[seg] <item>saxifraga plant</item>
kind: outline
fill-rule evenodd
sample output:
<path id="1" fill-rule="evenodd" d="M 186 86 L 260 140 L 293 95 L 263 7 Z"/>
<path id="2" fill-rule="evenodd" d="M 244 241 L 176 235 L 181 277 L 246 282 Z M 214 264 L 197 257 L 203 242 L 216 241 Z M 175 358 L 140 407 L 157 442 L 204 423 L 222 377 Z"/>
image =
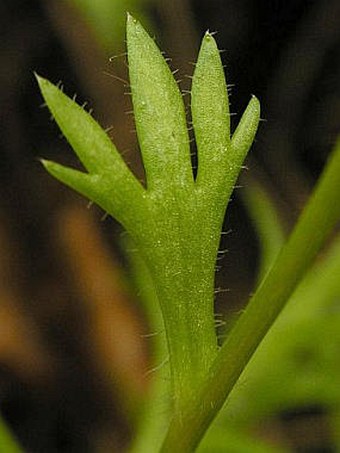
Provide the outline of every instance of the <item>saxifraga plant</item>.
<path id="1" fill-rule="evenodd" d="M 287 243 L 222 346 L 218 348 L 214 320 L 214 286 L 215 264 L 226 207 L 247 153 L 254 139 L 260 117 L 260 106 L 256 97 L 252 97 L 234 133 L 230 134 L 230 119 L 227 87 L 218 49 L 212 35 L 207 32 L 203 38 L 192 80 L 191 111 L 197 150 L 198 167 L 196 178 L 193 173 L 184 105 L 177 83 L 156 44 L 134 18 L 127 16 L 127 44 L 129 72 L 135 121 L 146 177 L 145 188 L 134 176 L 105 132 L 87 112 L 47 80 L 37 76 L 43 97 L 55 120 L 87 171 L 83 172 L 46 160 L 42 161 L 47 171 L 59 180 L 95 202 L 120 223 L 132 238 L 149 270 L 161 309 L 165 327 L 171 374 L 171 413 L 163 444 L 155 451 L 193 451 L 223 404 L 256 348 L 274 321 L 339 218 L 339 203 L 334 206 L 335 194 L 339 193 L 340 145 L 335 151 L 316 190 Z"/>

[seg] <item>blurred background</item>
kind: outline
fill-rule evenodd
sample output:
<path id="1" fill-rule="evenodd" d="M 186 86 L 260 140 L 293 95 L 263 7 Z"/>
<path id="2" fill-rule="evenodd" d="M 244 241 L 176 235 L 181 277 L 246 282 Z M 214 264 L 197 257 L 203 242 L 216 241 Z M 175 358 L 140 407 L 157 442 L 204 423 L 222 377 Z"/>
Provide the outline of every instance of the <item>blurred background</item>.
<path id="1" fill-rule="evenodd" d="M 263 121 L 225 220 L 221 249 L 227 250 L 219 264 L 216 287 L 223 289 L 216 297 L 216 312 L 228 321 L 238 314 L 254 288 L 268 238 L 261 240 L 260 209 L 270 203 L 263 218 L 271 217 L 270 208 L 277 213 L 271 233 L 278 227 L 283 236 L 289 232 L 321 171 L 340 129 L 340 2 L 336 0 L 172 0 L 1 0 L 0 9 L 0 400 L 2 415 L 27 452 L 95 452 L 124 451 L 135 434 L 130 408 L 147 389 L 152 350 L 147 317 L 141 307 L 123 249 L 121 227 L 81 197 L 52 179 L 43 169 L 38 159 L 43 157 L 77 167 L 76 158 L 43 105 L 33 72 L 63 84 L 65 92 L 93 110 L 93 116 L 105 127 L 135 173 L 144 179 L 131 112 L 124 35 L 126 10 L 141 20 L 170 60 L 183 91 L 190 90 L 190 79 L 202 36 L 206 30 L 215 31 L 231 92 L 232 125 L 236 124 L 252 93 L 261 100 Z M 255 371 L 257 388 L 243 394 L 243 406 L 233 408 L 234 435 L 252 442 L 299 452 L 339 452 L 340 350 L 340 289 L 336 276 L 340 277 L 340 249 L 334 245 L 299 297 L 315 309 L 308 318 L 304 306 L 290 323 L 294 330 L 283 330 L 272 352 L 278 367 L 264 365 L 269 352 Z M 242 446 L 237 450 L 211 447 L 210 451 L 256 451 Z M 261 188 L 255 202 L 251 197 L 254 180 Z M 321 274 L 327 281 L 319 284 L 318 291 L 311 289 Z M 250 408 L 251 416 L 244 418 L 245 408 Z M 183 97 L 189 109 L 190 96 Z"/>

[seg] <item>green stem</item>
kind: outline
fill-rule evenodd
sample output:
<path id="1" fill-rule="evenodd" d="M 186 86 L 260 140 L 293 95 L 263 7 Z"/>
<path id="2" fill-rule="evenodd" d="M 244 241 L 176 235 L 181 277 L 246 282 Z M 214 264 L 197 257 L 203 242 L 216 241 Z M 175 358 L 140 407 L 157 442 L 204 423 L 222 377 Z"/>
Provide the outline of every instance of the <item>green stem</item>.
<path id="1" fill-rule="evenodd" d="M 168 344 L 173 390 L 174 411 L 178 416 L 191 400 L 206 378 L 209 369 L 217 353 L 217 341 L 214 324 L 214 265 L 217 245 L 210 241 L 211 245 L 207 247 L 207 243 L 204 233 L 200 233 L 201 225 L 197 218 L 196 197 L 191 193 L 186 202 L 162 198 L 159 202 L 153 196 L 149 213 L 154 222 L 148 227 L 148 237 L 138 241 L 138 246 L 149 268 L 162 310 Z"/>
<path id="2" fill-rule="evenodd" d="M 236 324 L 222 347 L 214 362 L 204 386 L 197 399 L 189 406 L 181 419 L 173 418 L 161 451 L 165 452 L 186 452 L 193 451 L 199 443 L 208 427 L 221 408 L 257 347 L 278 316 L 299 282 L 336 225 L 340 218 L 340 204 L 337 199 L 340 192 L 340 140 L 337 145 L 329 161 L 317 186 L 288 241 L 281 251 L 273 267 L 249 303 L 245 311 Z"/>

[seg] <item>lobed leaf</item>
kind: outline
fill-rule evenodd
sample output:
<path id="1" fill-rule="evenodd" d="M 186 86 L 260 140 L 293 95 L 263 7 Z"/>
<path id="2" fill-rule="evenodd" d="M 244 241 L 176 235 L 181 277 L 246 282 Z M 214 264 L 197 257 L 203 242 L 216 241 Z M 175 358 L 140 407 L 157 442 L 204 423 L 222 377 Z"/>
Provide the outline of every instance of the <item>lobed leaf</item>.
<path id="1" fill-rule="evenodd" d="M 212 35 L 207 32 L 202 41 L 201 47 L 193 77 L 191 102 L 192 118 L 197 146 L 198 162 L 198 169 L 196 182 L 198 190 L 205 195 L 202 200 L 205 206 L 205 217 L 210 223 L 212 228 L 220 229 L 228 202 L 241 169 L 243 162 L 255 136 L 259 120 L 260 107 L 256 97 L 252 98 L 231 140 L 230 135 L 230 118 L 227 86 L 220 56 L 216 43 Z"/>
<path id="2" fill-rule="evenodd" d="M 129 169 L 108 136 L 98 123 L 82 108 L 67 96 L 58 88 L 46 79 L 36 76 L 43 96 L 51 113 L 65 136 L 83 164 L 90 174 L 85 173 L 51 162 L 44 160 L 42 162 L 47 170 L 59 180 L 98 204 L 106 211 L 115 216 L 118 221 L 123 221 L 125 226 L 129 218 L 133 219 L 133 212 L 138 213 L 144 205 L 144 196 L 145 190 Z"/>

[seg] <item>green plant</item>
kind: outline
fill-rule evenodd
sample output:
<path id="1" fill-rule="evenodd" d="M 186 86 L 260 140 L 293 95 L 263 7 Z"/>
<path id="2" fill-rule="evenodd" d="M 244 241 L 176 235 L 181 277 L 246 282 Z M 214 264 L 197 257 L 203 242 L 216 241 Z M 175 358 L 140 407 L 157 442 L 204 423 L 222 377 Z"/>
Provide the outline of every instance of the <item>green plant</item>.
<path id="1" fill-rule="evenodd" d="M 170 70 L 156 45 L 137 21 L 128 15 L 127 28 L 128 62 L 135 120 L 146 176 L 146 188 L 135 178 L 106 134 L 90 115 L 47 80 L 37 77 L 45 101 L 57 123 L 87 171 L 83 172 L 46 160 L 42 161 L 47 171 L 61 181 L 92 200 L 120 222 L 131 236 L 145 265 L 160 304 L 166 335 L 171 377 L 169 418 L 162 421 L 157 437 L 150 440 L 149 446 L 135 447 L 137 451 L 192 451 L 199 443 L 262 339 L 277 317 L 340 216 L 339 207 L 332 205 L 340 188 L 340 145 L 338 146 L 298 224 L 271 269 L 219 350 L 217 343 L 213 313 L 215 264 L 225 210 L 245 157 L 253 141 L 259 121 L 260 109 L 258 99 L 252 97 L 235 131 L 231 137 L 227 88 L 218 50 L 214 39 L 209 32 L 204 36 L 192 80 L 191 110 L 197 148 L 198 162 L 197 177 L 193 177 L 185 112 L 181 94 Z M 149 426 L 157 423 L 151 410 Z"/>

